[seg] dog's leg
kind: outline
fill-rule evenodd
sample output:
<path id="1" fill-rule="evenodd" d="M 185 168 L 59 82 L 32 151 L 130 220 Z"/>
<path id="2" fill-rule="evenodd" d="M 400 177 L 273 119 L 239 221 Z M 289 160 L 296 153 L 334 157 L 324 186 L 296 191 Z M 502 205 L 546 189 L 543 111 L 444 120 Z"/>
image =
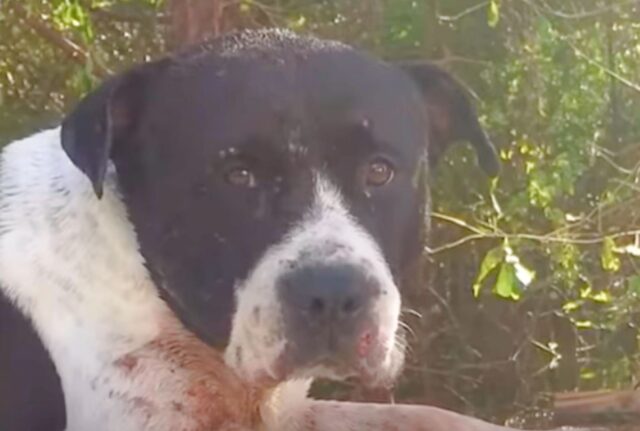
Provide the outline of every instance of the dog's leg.
<path id="1" fill-rule="evenodd" d="M 295 414 L 288 413 L 289 418 L 278 431 L 358 431 L 362 430 L 373 431 L 507 431 L 511 429 L 478 420 L 452 412 L 428 406 L 371 404 L 344 402 L 309 400 L 302 409 Z"/>

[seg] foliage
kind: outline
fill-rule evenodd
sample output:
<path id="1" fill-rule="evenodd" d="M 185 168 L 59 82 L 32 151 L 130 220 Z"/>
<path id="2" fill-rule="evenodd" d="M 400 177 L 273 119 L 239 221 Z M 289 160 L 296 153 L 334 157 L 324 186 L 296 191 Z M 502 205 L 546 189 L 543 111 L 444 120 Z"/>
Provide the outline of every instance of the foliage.
<path id="1" fill-rule="evenodd" d="M 504 167 L 498 182 L 488 183 L 475 166 L 471 150 L 463 145 L 454 148 L 433 175 L 434 225 L 430 246 L 428 286 L 415 281 L 410 305 L 422 315 L 406 317 L 414 332 L 412 361 L 399 397 L 454 407 L 479 415 L 508 415 L 544 392 L 579 388 L 630 387 L 639 360 L 637 326 L 640 319 L 640 145 L 640 7 L 635 0 L 524 0 L 520 1 L 434 0 L 243 0 L 225 3 L 224 28 L 277 25 L 337 38 L 366 48 L 388 59 L 431 58 L 457 74 L 472 90 L 486 126 L 499 148 Z M 110 72 L 156 56 L 171 46 L 171 0 L 7 0 L 0 4 L 0 139 L 3 143 L 58 119 L 75 100 Z"/>

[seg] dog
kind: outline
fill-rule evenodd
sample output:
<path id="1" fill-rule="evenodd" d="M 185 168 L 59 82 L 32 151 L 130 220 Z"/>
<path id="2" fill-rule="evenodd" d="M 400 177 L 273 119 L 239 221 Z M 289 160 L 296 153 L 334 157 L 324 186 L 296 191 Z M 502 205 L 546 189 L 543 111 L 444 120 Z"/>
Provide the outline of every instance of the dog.
<path id="1" fill-rule="evenodd" d="M 471 142 L 486 173 L 496 176 L 499 161 L 463 87 L 448 73 L 432 65 L 392 65 L 342 44 L 275 29 L 230 34 L 117 75 L 83 99 L 59 126 L 6 145 L 0 156 L 0 427 L 11 431 L 158 430 L 200 431 L 226 429 L 308 430 L 405 429 L 497 429 L 471 419 L 426 407 L 372 405 L 315 401 L 305 398 L 310 383 L 314 378 L 357 379 L 372 387 L 389 387 L 402 369 L 405 346 L 400 323 L 402 275 L 420 256 L 429 208 L 427 174 L 448 145 L 459 140 Z"/>

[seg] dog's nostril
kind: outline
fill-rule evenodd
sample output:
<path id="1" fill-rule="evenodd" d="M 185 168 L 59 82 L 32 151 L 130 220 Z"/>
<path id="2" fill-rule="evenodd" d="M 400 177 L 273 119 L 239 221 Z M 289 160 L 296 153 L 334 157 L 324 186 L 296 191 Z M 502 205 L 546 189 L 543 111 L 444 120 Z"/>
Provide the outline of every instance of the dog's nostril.
<path id="1" fill-rule="evenodd" d="M 355 313 L 357 311 L 358 307 L 357 299 L 353 297 L 348 297 L 344 302 L 342 306 L 342 310 L 341 310 L 343 314 L 348 315 Z"/>
<path id="2" fill-rule="evenodd" d="M 315 328 L 321 325 L 334 323 L 347 324 L 353 324 L 364 315 L 365 310 L 375 297 L 375 290 L 366 274 L 359 266 L 335 265 L 301 266 L 283 276 L 279 281 L 278 287 L 284 307 L 284 311 L 296 319 L 304 319 L 296 322 L 305 325 L 311 325 Z"/>
<path id="3" fill-rule="evenodd" d="M 321 298 L 313 298 L 310 303 L 309 310 L 312 315 L 320 315 L 324 313 L 326 306 L 326 305 L 325 301 Z"/>

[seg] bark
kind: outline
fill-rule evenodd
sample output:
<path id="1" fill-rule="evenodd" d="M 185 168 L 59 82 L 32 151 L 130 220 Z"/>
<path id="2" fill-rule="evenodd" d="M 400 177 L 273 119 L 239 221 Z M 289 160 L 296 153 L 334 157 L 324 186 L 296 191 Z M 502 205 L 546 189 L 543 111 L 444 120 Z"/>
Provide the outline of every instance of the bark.
<path id="1" fill-rule="evenodd" d="M 200 42 L 207 39 L 218 36 L 224 32 L 230 30 L 229 23 L 225 22 L 225 12 L 226 0 L 171 0 L 167 2 L 167 13 L 169 17 L 169 32 L 168 37 L 169 47 L 174 50 L 189 45 Z"/>

